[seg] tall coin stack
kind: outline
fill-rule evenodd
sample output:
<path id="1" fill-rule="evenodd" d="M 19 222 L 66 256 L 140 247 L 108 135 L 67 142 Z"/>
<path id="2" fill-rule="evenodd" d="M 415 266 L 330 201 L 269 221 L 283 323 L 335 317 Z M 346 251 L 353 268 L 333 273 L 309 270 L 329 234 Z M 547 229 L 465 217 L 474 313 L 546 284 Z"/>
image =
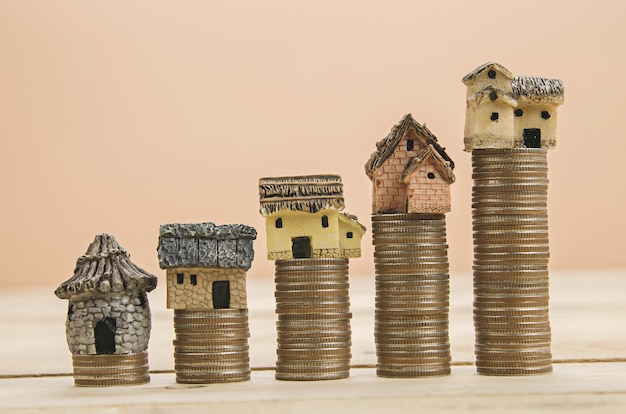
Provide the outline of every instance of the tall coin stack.
<path id="1" fill-rule="evenodd" d="M 174 341 L 174 352 L 176 381 L 180 383 L 215 383 L 244 381 L 250 379 L 249 354 L 248 337 L 249 339 L 248 314 L 247 309 L 224 309 L 220 310 L 200 310 L 196 311 L 174 310 L 174 322 L 176 337 Z"/>
<path id="2" fill-rule="evenodd" d="M 551 331 L 549 316 L 549 299 L 547 195 L 548 187 L 546 149 L 520 149 L 492 149 L 476 150 L 472 152 L 473 180 L 474 278 L 474 318 L 476 333 L 476 364 L 479 373 L 489 375 L 523 375 L 547 373 L 552 372 Z"/>
<path id="3" fill-rule="evenodd" d="M 279 260 L 275 262 L 275 268 L 277 328 L 277 351 L 276 380 L 325 380 L 345 378 L 349 376 L 351 352 L 351 339 L 349 302 L 348 259 L 342 258 L 314 258 L 310 259 Z"/>
<path id="4" fill-rule="evenodd" d="M 377 358 L 377 375 L 382 377 L 411 378 L 449 375 L 451 359 L 449 337 L 449 268 L 447 254 L 445 215 L 451 208 L 450 186 L 455 180 L 453 162 L 430 130 L 416 121 L 410 113 L 403 118 L 376 147 L 365 166 L 366 173 L 373 183 L 372 212 L 372 224 L 376 281 L 375 334 Z"/>
<path id="5" fill-rule="evenodd" d="M 548 261 L 549 255 L 547 205 L 547 150 L 556 147 L 556 129 L 557 109 L 564 101 L 564 88 L 561 80 L 531 76 L 515 76 L 506 68 L 495 62 L 487 62 L 466 75 L 461 81 L 467 86 L 466 112 L 464 136 L 465 151 L 472 152 L 473 178 L 472 208 L 474 247 L 474 318 L 476 341 L 476 366 L 479 374 L 507 376 L 542 374 L 552 372 L 551 331 L 549 316 L 549 284 Z"/>
<path id="6" fill-rule="evenodd" d="M 378 376 L 403 378 L 450 375 L 450 349 L 448 327 L 449 299 L 449 270 L 447 254 L 445 215 L 407 214 L 381 214 L 372 216 L 372 224 L 376 278 L 375 334 Z"/>

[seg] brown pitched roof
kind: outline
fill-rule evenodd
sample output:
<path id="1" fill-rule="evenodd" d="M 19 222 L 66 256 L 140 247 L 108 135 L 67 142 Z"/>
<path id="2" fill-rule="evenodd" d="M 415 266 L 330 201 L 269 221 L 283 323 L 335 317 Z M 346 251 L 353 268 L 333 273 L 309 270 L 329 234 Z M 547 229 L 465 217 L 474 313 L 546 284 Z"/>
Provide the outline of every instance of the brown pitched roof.
<path id="1" fill-rule="evenodd" d="M 112 235 L 102 234 L 96 236 L 94 242 L 90 244 L 85 255 L 78 258 L 73 276 L 57 288 L 55 292 L 56 296 L 62 299 L 69 299 L 71 296 L 89 292 L 108 293 L 117 293 L 129 290 L 141 290 L 145 292 L 153 290 L 157 284 L 157 277 L 133 264 L 128 253 L 120 246 Z"/>
<path id="2" fill-rule="evenodd" d="M 343 186 L 340 175 L 314 175 L 310 176 L 268 177 L 259 179 L 260 211 L 264 217 L 284 209 L 314 213 L 323 209 L 332 209 L 341 210 L 345 207 L 343 193 Z"/>
<path id="3" fill-rule="evenodd" d="M 415 172 L 422 165 L 424 161 L 430 157 L 434 158 L 444 174 L 444 178 L 450 183 L 455 182 L 455 176 L 449 162 L 442 158 L 440 154 L 436 151 L 432 145 L 430 145 L 419 155 L 411 159 L 408 163 L 401 177 L 402 182 L 408 183 L 413 172 Z"/>
<path id="4" fill-rule="evenodd" d="M 486 70 L 493 69 L 500 73 L 506 77 L 512 80 L 514 76 L 508 69 L 501 65 L 495 62 L 488 62 L 478 67 L 463 77 L 462 82 L 466 85 L 476 78 L 479 75 Z"/>
<path id="5" fill-rule="evenodd" d="M 376 144 L 377 148 L 365 165 L 366 174 L 371 178 L 375 170 L 379 168 L 393 153 L 404 135 L 411 127 L 425 139 L 427 145 L 431 145 L 436 152 L 446 161 L 447 161 L 452 169 L 454 168 L 454 163 L 441 146 L 437 143 L 437 139 L 426 126 L 418 123 L 410 113 L 403 117 L 399 123 L 393 127 L 388 135 Z"/>
<path id="6" fill-rule="evenodd" d="M 549 102 L 559 105 L 564 102 L 564 89 L 562 81 L 557 79 L 543 78 L 537 77 L 523 76 L 521 77 L 516 77 L 511 83 L 513 94 L 521 100 L 525 100 L 535 102 Z"/>

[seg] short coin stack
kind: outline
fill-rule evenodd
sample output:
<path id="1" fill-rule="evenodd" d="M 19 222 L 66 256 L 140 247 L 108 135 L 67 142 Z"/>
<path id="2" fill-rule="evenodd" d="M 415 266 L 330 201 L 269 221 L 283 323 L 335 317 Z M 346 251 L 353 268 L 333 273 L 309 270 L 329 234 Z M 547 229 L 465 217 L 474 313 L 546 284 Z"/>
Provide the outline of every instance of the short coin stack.
<path id="1" fill-rule="evenodd" d="M 349 376 L 351 339 L 349 300 L 348 259 L 342 258 L 313 258 L 275 261 L 275 266 L 277 329 L 277 361 L 275 378 L 279 380 L 325 380 L 345 378 Z"/>
<path id="2" fill-rule="evenodd" d="M 380 214 L 372 216 L 372 222 L 376 280 L 375 335 L 377 358 L 377 375 L 383 377 L 407 378 L 450 375 L 449 312 L 449 268 L 447 254 L 445 218 L 444 214 L 432 215 L 412 213 L 408 214 Z"/>
<path id="3" fill-rule="evenodd" d="M 476 336 L 476 362 L 478 373 L 488 375 L 528 375 L 552 372 L 551 333 L 549 318 L 549 298 L 547 198 L 548 183 L 546 149 L 514 149 L 494 149 L 474 150 L 472 154 L 474 184 L 473 189 L 474 265 L 474 317 Z"/>
<path id="4" fill-rule="evenodd" d="M 87 387 L 116 386 L 138 385 L 150 382 L 148 360 L 148 353 L 145 351 L 137 354 L 110 354 L 88 355 L 72 354 L 75 385 Z"/>
<path id="5" fill-rule="evenodd" d="M 178 383 L 200 384 L 234 382 L 250 380 L 249 354 L 248 337 L 249 339 L 248 313 L 247 309 L 215 309 L 213 310 L 175 310 L 174 323 L 176 338 L 174 342 L 174 352 L 176 379 Z"/>

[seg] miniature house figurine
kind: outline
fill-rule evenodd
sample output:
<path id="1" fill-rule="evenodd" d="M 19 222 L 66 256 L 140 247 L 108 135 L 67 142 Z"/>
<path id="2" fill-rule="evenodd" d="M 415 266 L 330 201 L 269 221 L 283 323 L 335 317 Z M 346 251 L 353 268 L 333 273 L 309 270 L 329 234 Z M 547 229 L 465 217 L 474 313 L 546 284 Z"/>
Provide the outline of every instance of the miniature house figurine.
<path id="1" fill-rule="evenodd" d="M 561 80 L 526 76 L 516 77 L 504 67 L 494 62 L 489 62 L 478 67 L 463 78 L 463 82 L 467 87 L 467 99 L 464 141 L 466 152 L 476 149 L 537 148 L 553 148 L 556 144 L 556 129 L 557 107 L 564 102 L 564 89 Z"/>
<path id="2" fill-rule="evenodd" d="M 132 264 L 127 252 L 119 245 L 113 236 L 106 234 L 97 236 L 84 255 L 77 260 L 74 276 L 59 286 L 55 292 L 57 297 L 69 300 L 66 328 L 68 346 L 73 355 L 75 384 L 86 386 L 139 384 L 149 381 L 146 351 L 150 334 L 151 318 L 146 292 L 153 290 L 157 284 L 157 277 Z M 121 366 L 134 369 L 129 375 Z M 83 375 L 84 369 L 89 369 L 90 375 Z M 101 368 L 103 373 L 97 373 L 97 368 Z"/>
<path id="3" fill-rule="evenodd" d="M 254 256 L 253 241 L 256 237 L 256 229 L 243 225 L 217 225 L 208 222 L 196 224 L 163 224 L 160 229 L 158 252 L 160 267 L 166 270 L 167 292 L 167 308 L 172 309 L 205 310 L 210 309 L 247 309 L 246 288 L 246 272 L 250 267 Z"/>
<path id="4" fill-rule="evenodd" d="M 269 260 L 287 260 L 299 258 L 356 258 L 361 256 L 360 241 L 366 229 L 353 216 L 340 211 L 344 208 L 343 187 L 340 176 L 334 175 L 261 178 L 259 184 L 261 214 L 265 217 Z"/>
<path id="5" fill-rule="evenodd" d="M 443 148 L 437 143 L 437 139 L 427 128 L 414 120 L 411 114 L 406 114 L 384 139 L 377 143 L 377 149 L 371 156 L 365 166 L 366 173 L 373 183 L 373 214 L 398 213 L 429 213 L 442 214 L 450 211 L 450 186 L 455 180 L 453 172 L 454 164 Z"/>

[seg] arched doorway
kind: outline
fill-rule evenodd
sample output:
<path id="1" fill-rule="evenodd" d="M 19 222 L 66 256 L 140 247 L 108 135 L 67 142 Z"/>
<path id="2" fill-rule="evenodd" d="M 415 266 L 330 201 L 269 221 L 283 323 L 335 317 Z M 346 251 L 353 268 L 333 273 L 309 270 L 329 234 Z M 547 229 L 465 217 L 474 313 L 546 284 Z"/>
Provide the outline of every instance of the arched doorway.
<path id="1" fill-rule="evenodd" d="M 96 352 L 98 354 L 114 354 L 116 349 L 115 344 L 116 322 L 115 318 L 106 318 L 97 323 L 94 329 Z"/>

